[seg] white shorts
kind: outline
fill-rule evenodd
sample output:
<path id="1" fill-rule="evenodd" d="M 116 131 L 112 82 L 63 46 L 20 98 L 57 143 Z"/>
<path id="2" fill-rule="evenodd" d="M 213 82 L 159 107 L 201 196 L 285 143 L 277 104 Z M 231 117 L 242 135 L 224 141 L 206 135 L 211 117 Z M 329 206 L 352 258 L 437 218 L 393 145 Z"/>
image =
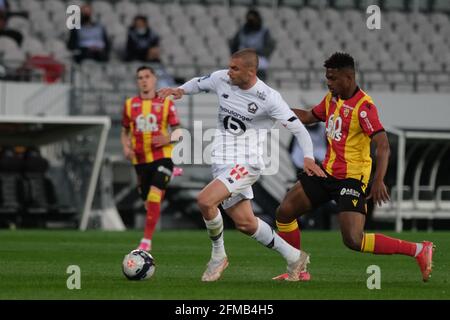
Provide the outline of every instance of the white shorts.
<path id="1" fill-rule="evenodd" d="M 212 164 L 212 173 L 213 177 L 218 179 L 223 182 L 231 194 L 230 197 L 222 202 L 223 209 L 226 209 L 231 207 L 243 199 L 253 199 L 253 193 L 252 186 L 258 179 L 261 173 L 261 169 L 247 165 L 234 165 L 226 164 L 222 165 L 218 164 Z"/>

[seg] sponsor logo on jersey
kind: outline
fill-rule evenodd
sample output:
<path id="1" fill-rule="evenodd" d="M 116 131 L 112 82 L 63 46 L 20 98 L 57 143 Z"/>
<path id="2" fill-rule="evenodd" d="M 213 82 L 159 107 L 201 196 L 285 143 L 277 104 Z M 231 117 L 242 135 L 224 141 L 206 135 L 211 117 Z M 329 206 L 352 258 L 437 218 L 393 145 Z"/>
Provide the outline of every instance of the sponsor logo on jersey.
<path id="1" fill-rule="evenodd" d="M 224 112 L 231 115 L 236 118 L 239 118 L 240 120 L 252 122 L 253 118 L 249 118 L 240 114 L 237 112 L 233 110 L 230 110 L 220 105 L 219 107 L 220 111 Z"/>
<path id="2" fill-rule="evenodd" d="M 252 102 L 248 104 L 248 112 L 253 113 L 251 114 L 255 114 L 257 112 L 258 108 L 258 106 L 253 102 Z"/>
<path id="3" fill-rule="evenodd" d="M 256 96 L 260 99 L 264 101 L 266 100 L 266 96 L 267 96 L 265 92 L 263 92 L 257 91 Z"/>
<path id="4" fill-rule="evenodd" d="M 368 118 L 366 117 L 364 118 L 363 118 L 368 130 L 370 130 L 372 132 L 374 131 L 373 127 Z"/>
<path id="5" fill-rule="evenodd" d="M 238 165 L 237 165 L 230 171 L 230 175 L 232 178 L 233 176 L 235 180 L 239 180 L 241 177 L 245 177 L 248 173 L 248 172 L 245 167 Z"/>
<path id="6" fill-rule="evenodd" d="M 136 108 L 141 106 L 141 103 L 140 102 L 136 102 L 131 105 L 132 108 Z"/>
<path id="7" fill-rule="evenodd" d="M 326 133 L 329 138 L 336 141 L 340 141 L 342 138 L 342 124 L 343 120 L 339 115 L 335 120 L 334 114 L 329 117 L 326 128 Z"/>
<path id="8" fill-rule="evenodd" d="M 246 132 L 246 127 L 244 123 L 238 119 L 234 117 L 230 116 L 226 116 L 223 120 L 223 124 L 225 129 L 229 132 L 234 135 L 240 135 Z"/>

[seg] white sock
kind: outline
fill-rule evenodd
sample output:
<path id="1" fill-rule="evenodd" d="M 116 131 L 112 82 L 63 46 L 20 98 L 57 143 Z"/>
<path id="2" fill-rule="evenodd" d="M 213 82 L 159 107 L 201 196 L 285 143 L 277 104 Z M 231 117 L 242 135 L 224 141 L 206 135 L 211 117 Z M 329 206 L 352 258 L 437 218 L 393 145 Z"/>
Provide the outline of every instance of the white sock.
<path id="1" fill-rule="evenodd" d="M 421 243 L 416 243 L 416 251 L 414 257 L 418 257 L 417 256 L 421 251 L 423 247 L 423 244 Z"/>
<path id="2" fill-rule="evenodd" d="M 211 220 L 204 220 L 205 222 L 208 234 L 212 242 L 212 251 L 211 256 L 213 260 L 220 260 L 227 256 L 226 255 L 224 244 L 223 229 L 223 222 L 222 215 L 218 209 L 218 215 Z"/>
<path id="3" fill-rule="evenodd" d="M 145 243 L 146 244 L 151 245 L 151 239 L 143 238 L 141 239 L 141 243 Z"/>
<path id="4" fill-rule="evenodd" d="M 290 245 L 283 239 L 265 222 L 259 218 L 257 218 L 258 223 L 258 227 L 256 232 L 252 236 L 252 238 L 256 239 L 258 242 L 271 249 L 273 249 L 280 253 L 286 260 L 288 264 L 292 264 L 298 260 L 300 255 L 300 250 L 295 248 Z"/>

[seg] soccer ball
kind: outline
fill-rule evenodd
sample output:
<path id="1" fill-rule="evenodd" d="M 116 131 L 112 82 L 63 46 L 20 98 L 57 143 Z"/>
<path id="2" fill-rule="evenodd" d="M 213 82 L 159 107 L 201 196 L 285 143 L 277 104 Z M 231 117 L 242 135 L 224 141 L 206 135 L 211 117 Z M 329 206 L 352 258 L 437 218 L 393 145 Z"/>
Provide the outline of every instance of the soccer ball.
<path id="1" fill-rule="evenodd" d="M 127 279 L 132 280 L 142 280 L 151 278 L 155 271 L 155 263 L 153 258 L 151 254 L 145 251 L 141 250 L 132 250 L 129 254 L 125 255 L 122 265 L 122 269 L 123 273 Z"/>

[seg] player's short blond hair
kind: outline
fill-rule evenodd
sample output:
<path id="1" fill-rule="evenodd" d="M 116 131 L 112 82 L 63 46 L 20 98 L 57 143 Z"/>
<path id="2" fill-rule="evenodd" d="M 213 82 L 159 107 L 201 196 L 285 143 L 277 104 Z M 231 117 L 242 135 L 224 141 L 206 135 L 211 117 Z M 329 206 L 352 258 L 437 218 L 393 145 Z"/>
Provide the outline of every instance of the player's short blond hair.
<path id="1" fill-rule="evenodd" d="M 258 69 L 259 61 L 258 56 L 256 52 L 256 50 L 249 48 L 244 48 L 232 54 L 231 57 L 233 59 L 239 58 L 243 60 L 245 66 L 250 68 L 254 68 L 256 70 Z"/>

